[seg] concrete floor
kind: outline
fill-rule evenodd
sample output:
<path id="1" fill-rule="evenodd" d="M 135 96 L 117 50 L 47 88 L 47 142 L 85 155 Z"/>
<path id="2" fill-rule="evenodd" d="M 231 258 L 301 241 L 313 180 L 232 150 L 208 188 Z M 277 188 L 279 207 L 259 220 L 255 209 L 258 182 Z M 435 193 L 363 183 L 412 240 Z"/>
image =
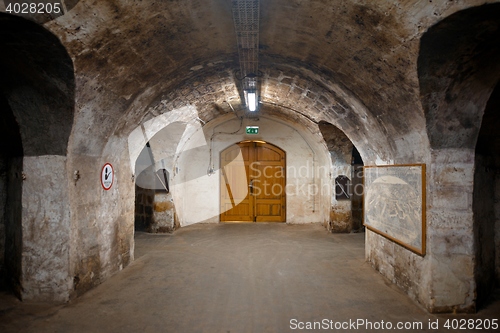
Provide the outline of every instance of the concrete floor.
<path id="1" fill-rule="evenodd" d="M 496 301 L 475 315 L 429 315 L 398 289 L 375 271 L 364 260 L 364 234 L 330 234 L 320 225 L 254 224 L 219 224 L 215 225 L 196 225 L 180 229 L 174 235 L 137 233 L 136 238 L 136 259 L 129 267 L 78 299 L 62 306 L 22 303 L 6 293 L 0 296 L 0 332 L 223 332 L 305 332 L 314 330 L 291 329 L 290 322 L 293 318 L 301 322 L 329 320 L 336 322 L 347 322 L 362 319 L 372 322 L 373 326 L 390 324 L 421 322 L 424 329 L 401 329 L 410 332 L 455 332 L 443 326 L 447 319 L 500 319 L 500 298 L 497 292 Z M 360 332 L 371 331 L 361 324 L 357 329 L 319 330 L 315 331 L 348 332 Z M 428 327 L 429 321 L 438 322 L 440 329 L 431 331 Z M 377 332 L 392 331 L 378 328 Z"/>

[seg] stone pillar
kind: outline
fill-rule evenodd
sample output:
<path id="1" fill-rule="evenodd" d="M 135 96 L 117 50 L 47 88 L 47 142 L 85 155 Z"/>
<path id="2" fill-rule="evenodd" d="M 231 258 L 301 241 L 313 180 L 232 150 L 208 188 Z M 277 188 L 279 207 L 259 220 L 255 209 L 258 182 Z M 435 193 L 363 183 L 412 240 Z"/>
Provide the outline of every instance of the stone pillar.
<path id="1" fill-rule="evenodd" d="M 427 165 L 426 186 L 427 199 L 426 206 L 426 254 L 421 256 L 412 252 L 382 236 L 368 230 L 366 234 L 366 257 L 373 267 L 398 286 L 413 299 L 420 303 L 429 311 L 434 313 L 447 312 L 472 312 L 476 311 L 475 251 L 473 201 L 474 179 L 474 150 L 454 149 L 433 150 L 430 161 Z"/>
<path id="2" fill-rule="evenodd" d="M 22 300 L 64 302 L 68 300 L 72 286 L 69 263 L 70 243 L 70 211 L 68 193 L 68 181 L 66 175 L 66 156 L 44 156 L 32 157 L 26 156 L 23 161 L 22 206 L 22 272 L 21 281 L 22 289 L 21 296 Z"/>
<path id="3" fill-rule="evenodd" d="M 153 222 L 150 229 L 150 232 L 161 233 L 169 232 L 173 232 L 177 227 L 175 221 L 175 208 L 172 196 L 171 194 L 164 191 L 156 191 L 154 198 L 154 205 Z"/>
<path id="4" fill-rule="evenodd" d="M 428 295 L 422 295 L 429 312 L 474 312 L 476 287 L 474 275 L 475 250 L 474 243 L 473 193 L 474 171 L 474 150 L 458 149 L 442 149 L 433 151 L 431 157 L 432 161 L 428 176 L 427 189 L 428 196 L 427 209 L 427 254 L 425 258 L 428 263 L 429 277 L 422 277 L 423 282 L 428 284 Z"/>

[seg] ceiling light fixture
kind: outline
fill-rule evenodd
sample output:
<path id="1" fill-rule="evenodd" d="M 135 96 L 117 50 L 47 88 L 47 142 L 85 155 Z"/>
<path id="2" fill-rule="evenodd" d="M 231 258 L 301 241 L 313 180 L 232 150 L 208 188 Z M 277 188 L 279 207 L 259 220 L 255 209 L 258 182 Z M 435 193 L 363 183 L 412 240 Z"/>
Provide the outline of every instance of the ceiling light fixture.
<path id="1" fill-rule="evenodd" d="M 252 111 L 256 111 L 257 107 L 257 96 L 256 91 L 247 91 L 247 104 L 249 111 L 254 112 Z"/>

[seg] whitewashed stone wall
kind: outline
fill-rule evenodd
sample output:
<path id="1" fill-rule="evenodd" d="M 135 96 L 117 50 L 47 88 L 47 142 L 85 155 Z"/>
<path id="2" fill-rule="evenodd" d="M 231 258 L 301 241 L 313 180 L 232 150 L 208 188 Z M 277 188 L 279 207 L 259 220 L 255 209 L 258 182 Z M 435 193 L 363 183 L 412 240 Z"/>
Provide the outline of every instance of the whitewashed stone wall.
<path id="1" fill-rule="evenodd" d="M 286 188 L 287 194 L 286 198 L 287 208 L 286 219 L 287 223 L 304 223 L 319 222 L 324 223 L 328 219 L 331 194 L 330 161 L 328 153 L 321 137 L 296 123 L 287 123 L 282 120 L 269 118 L 262 116 L 258 120 L 244 119 L 240 130 L 234 134 L 222 134 L 236 132 L 240 127 L 240 120 L 232 115 L 222 117 L 206 125 L 203 129 L 191 127 L 179 145 L 177 161 L 174 167 L 175 172 L 172 178 L 172 190 L 174 202 L 181 226 L 200 222 L 209 223 L 219 223 L 219 194 L 220 189 L 219 158 L 221 151 L 233 144 L 245 140 L 263 140 L 279 147 L 286 152 L 287 173 Z M 260 125 L 259 135 L 245 135 L 245 129 L 247 125 Z M 209 175 L 210 161 L 212 161 L 214 172 Z M 211 145 L 210 140 L 213 135 L 213 141 Z"/>

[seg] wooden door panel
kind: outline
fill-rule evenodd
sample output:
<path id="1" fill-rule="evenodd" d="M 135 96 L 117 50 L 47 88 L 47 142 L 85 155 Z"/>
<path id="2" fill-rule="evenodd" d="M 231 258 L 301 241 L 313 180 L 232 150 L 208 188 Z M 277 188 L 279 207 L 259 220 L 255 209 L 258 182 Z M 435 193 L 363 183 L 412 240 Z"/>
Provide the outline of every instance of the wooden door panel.
<path id="1" fill-rule="evenodd" d="M 284 222 L 283 217 L 284 213 L 282 207 L 281 200 L 274 203 L 269 202 L 256 204 L 256 222 Z"/>
<path id="2" fill-rule="evenodd" d="M 280 163 L 284 155 L 283 153 L 279 148 L 265 144 L 258 143 L 256 149 L 256 159 L 257 161 L 268 162 L 274 161 Z"/>
<path id="3" fill-rule="evenodd" d="M 221 221 L 246 221 L 269 222 L 285 222 L 286 215 L 285 208 L 285 153 L 278 147 L 265 143 L 244 142 L 230 147 L 221 153 Z"/>
<path id="4" fill-rule="evenodd" d="M 253 222 L 253 218 L 251 213 L 251 206 L 247 203 L 243 202 L 235 206 L 230 205 L 232 204 L 226 204 L 225 208 L 225 212 L 221 216 L 221 221 L 242 221 Z"/>
<path id="5" fill-rule="evenodd" d="M 225 178 L 226 184 L 230 186 L 230 190 L 226 191 L 228 195 L 230 191 L 232 199 L 236 202 L 240 202 L 243 200 L 248 199 L 248 168 L 241 164 L 232 164 L 224 167 L 223 171 L 225 174 Z"/>
<path id="6" fill-rule="evenodd" d="M 252 157 L 250 147 L 247 145 L 240 146 L 236 145 L 231 147 L 224 151 L 221 157 L 221 208 L 220 221 L 254 221 L 253 200 L 249 193 L 248 184 L 250 179 L 249 170 L 249 164 Z"/>
<path id="7" fill-rule="evenodd" d="M 255 220 L 258 222 L 285 222 L 285 159 L 285 152 L 274 145 L 257 143 L 256 148 L 254 165 L 255 165 L 253 176 L 260 186 L 260 191 L 255 191 Z"/>

